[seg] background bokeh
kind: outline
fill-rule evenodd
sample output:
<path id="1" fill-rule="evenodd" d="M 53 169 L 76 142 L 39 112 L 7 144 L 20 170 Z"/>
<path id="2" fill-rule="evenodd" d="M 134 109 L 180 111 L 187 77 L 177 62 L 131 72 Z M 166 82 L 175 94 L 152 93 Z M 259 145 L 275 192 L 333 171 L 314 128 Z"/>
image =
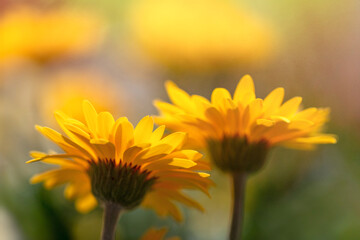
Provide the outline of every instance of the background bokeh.
<path id="1" fill-rule="evenodd" d="M 109 110 L 117 117 L 125 115 L 135 124 L 142 116 L 157 114 L 152 102 L 156 98 L 167 99 L 163 83 L 170 78 L 188 92 L 209 96 L 214 87 L 226 87 L 232 92 L 242 75 L 249 73 L 253 76 L 258 96 L 263 97 L 273 89 L 282 85 L 286 90 L 286 98 L 299 95 L 303 97 L 304 106 L 331 107 L 331 119 L 325 131 L 339 135 L 339 144 L 319 147 L 316 151 L 304 152 L 279 148 L 272 151 L 268 162 L 262 171 L 250 177 L 247 190 L 244 240 L 276 239 L 313 240 L 353 240 L 360 239 L 360 44 L 360 2 L 356 0 L 271 1 L 261 0 L 106 0 L 102 1 L 90 0 L 0 0 L 0 240 L 36 240 L 99 239 L 102 211 L 98 209 L 85 215 L 76 212 L 71 201 L 64 199 L 62 186 L 49 191 L 40 185 L 29 185 L 29 177 L 49 167 L 43 164 L 25 164 L 30 150 L 57 149 L 35 131 L 34 125 L 39 124 L 57 128 L 52 114 L 53 110 L 60 109 L 81 119 L 80 107 L 81 99 L 89 99 L 98 110 Z M 217 186 L 211 190 L 212 198 L 196 193 L 192 193 L 205 207 L 205 213 L 184 209 L 186 220 L 178 225 L 171 219 L 161 219 L 151 210 L 138 209 L 124 214 L 118 224 L 117 239 L 129 240 L 137 239 L 151 226 L 168 226 L 170 235 L 192 240 L 226 239 L 230 217 L 230 181 L 224 173 L 214 170 L 211 175 Z"/>

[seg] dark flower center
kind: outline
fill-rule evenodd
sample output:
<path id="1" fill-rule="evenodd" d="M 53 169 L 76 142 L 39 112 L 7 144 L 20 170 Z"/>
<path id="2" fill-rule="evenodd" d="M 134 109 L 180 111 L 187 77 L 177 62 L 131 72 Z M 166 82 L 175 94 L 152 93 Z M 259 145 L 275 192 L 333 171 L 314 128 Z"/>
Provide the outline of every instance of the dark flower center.
<path id="1" fill-rule="evenodd" d="M 133 208 L 139 205 L 156 180 L 156 177 L 149 178 L 150 171 L 145 170 L 141 170 L 141 167 L 137 165 L 132 165 L 132 163 L 124 163 L 116 164 L 114 159 L 99 159 L 98 162 L 91 161 L 88 171 L 91 181 L 92 192 L 97 199 L 102 202 L 110 202 L 118 204 L 127 209 Z"/>
<path id="2" fill-rule="evenodd" d="M 264 165 L 268 151 L 269 147 L 267 141 L 260 141 L 256 143 L 250 143 L 246 137 L 238 138 L 240 137 L 229 137 L 225 136 L 222 140 L 208 139 L 207 142 L 207 147 L 210 155 L 213 161 L 217 167 L 226 172 L 244 172 L 249 173 L 254 172 L 258 170 Z"/>

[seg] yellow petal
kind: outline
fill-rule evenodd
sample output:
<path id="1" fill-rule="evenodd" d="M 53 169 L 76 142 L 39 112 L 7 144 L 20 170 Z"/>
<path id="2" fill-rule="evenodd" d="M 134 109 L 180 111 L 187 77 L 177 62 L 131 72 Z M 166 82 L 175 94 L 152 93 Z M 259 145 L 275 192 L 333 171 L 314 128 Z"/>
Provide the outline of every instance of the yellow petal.
<path id="1" fill-rule="evenodd" d="M 171 81 L 167 81 L 165 84 L 170 100 L 177 106 L 183 109 L 185 109 L 192 112 L 194 109 L 194 105 L 191 100 L 189 94 L 188 94 L 183 90 L 177 87 L 177 85 Z"/>
<path id="2" fill-rule="evenodd" d="M 84 175 L 82 176 L 78 176 L 78 178 L 76 180 L 72 181 L 68 184 L 67 185 L 65 189 L 64 194 L 67 199 L 73 199 L 86 195 L 90 192 L 91 192 L 91 185 L 89 177 L 84 173 Z"/>
<path id="3" fill-rule="evenodd" d="M 177 206 L 171 202 L 168 198 L 164 197 L 156 191 L 152 191 L 147 194 L 142 204 L 143 206 L 154 209 L 157 213 L 160 216 L 164 217 L 168 215 L 169 215 L 173 216 L 175 220 L 179 222 L 183 220 L 182 215 Z"/>
<path id="4" fill-rule="evenodd" d="M 129 148 L 124 152 L 123 157 L 124 162 L 128 162 L 128 163 L 133 161 L 138 153 L 142 151 L 144 147 L 134 146 Z"/>
<path id="5" fill-rule="evenodd" d="M 219 111 L 219 110 L 213 107 L 206 109 L 205 115 L 213 124 L 215 126 L 220 126 L 222 128 L 225 124 L 225 123 L 224 119 L 222 115 Z"/>
<path id="6" fill-rule="evenodd" d="M 280 106 L 283 100 L 284 96 L 284 89 L 282 88 L 276 88 L 264 99 L 264 103 L 263 108 L 264 106 L 264 111 L 265 115 L 271 114 L 277 110 Z"/>
<path id="7" fill-rule="evenodd" d="M 276 115 L 272 115 L 274 116 L 270 116 L 270 119 L 275 121 L 278 122 L 282 122 L 289 123 L 291 122 L 290 119 L 286 118 L 287 117 Z"/>
<path id="8" fill-rule="evenodd" d="M 61 147 L 63 150 L 70 154 L 78 155 L 80 156 L 84 156 L 84 155 L 91 159 L 92 155 L 78 144 L 65 137 L 59 133 L 52 129 L 45 127 L 41 127 L 37 125 L 36 128 L 37 130 Z"/>
<path id="9" fill-rule="evenodd" d="M 162 113 L 164 114 L 166 113 L 170 114 L 174 114 L 183 113 L 184 111 L 178 107 L 173 105 L 172 104 L 157 100 L 156 99 L 153 103 L 158 110 Z"/>
<path id="10" fill-rule="evenodd" d="M 307 129 L 315 125 L 314 124 L 312 121 L 306 120 L 293 120 L 289 125 L 288 129 Z"/>
<path id="11" fill-rule="evenodd" d="M 283 104 L 276 113 L 276 115 L 278 115 L 286 117 L 291 117 L 297 112 L 300 105 L 302 101 L 302 98 L 300 97 L 295 97 L 293 98 L 292 98 Z"/>
<path id="12" fill-rule="evenodd" d="M 150 141 L 152 144 L 157 142 L 160 141 L 163 136 L 165 129 L 165 125 L 162 125 L 159 127 L 151 134 Z"/>
<path id="13" fill-rule="evenodd" d="M 255 100 L 249 104 L 250 124 L 251 123 L 256 119 L 263 115 L 263 100 L 261 99 L 257 99 Z"/>
<path id="14" fill-rule="evenodd" d="M 335 135 L 325 134 L 323 135 L 315 136 L 311 137 L 307 137 L 299 138 L 295 139 L 295 142 L 299 143 L 303 143 L 320 144 L 333 144 L 337 143 L 337 138 Z"/>
<path id="15" fill-rule="evenodd" d="M 246 100 L 246 102 L 249 102 L 255 99 L 255 90 L 254 83 L 250 75 L 245 75 L 240 81 L 237 86 L 234 95 L 234 101 L 238 101 L 240 102 Z"/>
<path id="16" fill-rule="evenodd" d="M 67 129 L 67 131 L 71 132 L 72 133 L 76 133 L 81 136 L 87 139 L 90 139 L 91 136 L 86 132 L 77 126 L 74 125 L 66 122 L 63 126 Z"/>
<path id="17" fill-rule="evenodd" d="M 183 132 L 174 132 L 176 133 L 172 133 L 160 140 L 158 144 L 161 145 L 167 145 L 171 146 L 170 152 L 165 152 L 168 153 L 169 153 L 176 149 L 178 149 L 182 147 L 184 143 L 187 134 Z"/>
<path id="18" fill-rule="evenodd" d="M 83 164 L 78 164 L 80 163 L 73 160 L 67 159 L 70 158 L 76 158 L 80 159 L 78 156 L 66 154 L 54 154 L 52 155 L 46 155 L 40 156 L 31 160 L 30 160 L 25 163 L 31 163 L 39 161 L 43 161 L 44 163 L 60 165 L 61 166 L 70 166 L 74 168 L 83 168 L 81 167 L 85 165 Z M 82 159 L 85 161 L 87 160 Z"/>
<path id="19" fill-rule="evenodd" d="M 211 103 L 219 109 L 224 109 L 224 103 L 227 99 L 231 99 L 231 96 L 227 89 L 221 88 L 217 88 L 212 92 L 211 99 Z"/>
<path id="20" fill-rule="evenodd" d="M 282 145 L 288 148 L 292 148 L 295 149 L 308 151 L 313 150 L 317 147 L 316 146 L 315 144 L 305 143 L 299 143 L 295 142 L 291 141 L 293 142 L 284 142 Z"/>
<path id="21" fill-rule="evenodd" d="M 196 161 L 202 158 L 203 156 L 202 154 L 198 152 L 199 151 L 184 149 L 186 150 L 182 150 L 174 152 L 166 156 L 166 159 L 179 158 L 184 158 L 189 159 L 195 161 Z"/>
<path id="22" fill-rule="evenodd" d="M 314 107 L 310 108 L 308 108 L 301 111 L 295 114 L 294 119 L 306 119 L 311 120 L 314 115 L 315 117 L 315 115 L 318 111 L 318 109 Z"/>
<path id="23" fill-rule="evenodd" d="M 96 151 L 98 158 L 103 159 L 114 159 L 115 157 L 115 147 L 112 143 L 107 141 L 108 140 L 95 139 L 97 140 L 91 140 L 91 144 L 92 144 L 94 150 Z"/>
<path id="24" fill-rule="evenodd" d="M 126 120 L 121 122 L 118 126 L 116 130 L 115 137 L 116 160 L 117 161 L 119 161 L 123 156 L 124 151 L 132 145 L 134 140 L 134 132 L 133 125 L 128 121 Z"/>
<path id="25" fill-rule="evenodd" d="M 78 177 L 83 175 L 85 173 L 81 170 L 82 171 L 71 169 L 60 169 L 60 170 L 54 173 L 53 176 L 50 177 L 44 180 L 44 187 L 47 189 L 51 189 L 57 186 L 76 180 Z"/>
<path id="26" fill-rule="evenodd" d="M 96 136 L 97 130 L 97 117 L 98 115 L 95 109 L 91 103 L 87 100 L 84 100 L 83 103 L 83 111 L 86 122 L 89 129 L 93 134 L 95 136 Z"/>
<path id="27" fill-rule="evenodd" d="M 190 168 L 197 165 L 196 162 L 193 161 L 188 159 L 175 158 L 167 165 L 174 166 L 184 168 Z"/>
<path id="28" fill-rule="evenodd" d="M 197 209 L 202 212 L 204 212 L 204 208 L 197 202 L 193 200 L 187 196 L 178 191 L 176 191 L 162 190 L 161 193 L 166 196 L 177 201 L 182 203 L 190 207 Z"/>
<path id="29" fill-rule="evenodd" d="M 114 124 L 110 134 L 109 137 L 109 141 L 113 143 L 115 143 L 115 139 L 116 131 L 117 131 L 120 124 L 126 121 L 128 121 L 128 118 L 126 117 L 121 117 L 117 119 Z"/>
<path id="30" fill-rule="evenodd" d="M 79 149 L 85 149 L 83 150 L 89 153 L 87 154 L 89 154 L 87 159 L 97 159 L 97 155 L 95 150 L 90 142 L 90 138 L 89 136 L 84 134 L 84 136 L 79 134 L 83 130 L 81 130 L 74 126 L 69 124 L 70 125 L 65 124 L 65 125 L 74 137 L 72 138 L 75 139 L 76 139 L 76 141 L 79 145 L 80 146 Z M 93 141 L 95 141 L 94 139 Z M 100 139 L 99 141 L 101 141 Z"/>
<path id="31" fill-rule="evenodd" d="M 154 123 L 152 117 L 148 116 L 147 116 L 143 118 L 142 118 L 135 128 L 134 133 L 134 143 L 136 144 L 140 144 L 145 142 L 149 142 L 152 134 L 153 128 Z"/>
<path id="32" fill-rule="evenodd" d="M 173 151 L 174 147 L 168 144 L 158 144 L 160 145 L 153 146 L 145 150 L 136 156 L 136 157 L 133 162 L 135 163 L 133 164 L 143 164 L 153 159 L 153 158 L 157 158 L 158 159 L 165 156 Z"/>
<path id="33" fill-rule="evenodd" d="M 99 137 L 102 138 L 108 139 L 112 129 L 115 122 L 115 121 L 112 115 L 108 112 L 102 112 L 98 114 L 97 121 L 98 130 L 97 132 Z"/>
<path id="34" fill-rule="evenodd" d="M 182 189 L 183 188 L 194 189 L 198 189 L 205 193 L 206 195 L 210 196 L 208 190 L 208 188 L 214 183 L 207 177 L 208 175 L 206 172 L 205 174 L 197 172 L 191 172 L 187 170 L 183 169 L 170 169 L 172 170 L 153 171 L 155 176 L 160 176 L 163 182 L 160 184 L 164 184 L 166 181 L 166 184 L 175 185 L 180 185 Z"/>
<path id="35" fill-rule="evenodd" d="M 210 171 L 212 170 L 210 164 L 208 163 L 210 162 L 200 160 L 196 161 L 196 165 L 190 168 L 189 169 L 189 170 L 202 171 Z"/>
<path id="36" fill-rule="evenodd" d="M 274 121 L 267 119 L 257 119 L 256 122 L 256 124 L 261 125 L 268 127 L 270 127 L 274 125 Z"/>
<path id="37" fill-rule="evenodd" d="M 40 183 L 41 182 L 45 180 L 53 175 L 54 175 L 55 172 L 59 171 L 59 169 L 55 169 L 53 170 L 48 171 L 38 174 L 37 174 L 31 177 L 30 182 L 32 184 Z"/>
<path id="38" fill-rule="evenodd" d="M 202 96 L 198 95 L 192 95 L 191 98 L 194 103 L 198 106 L 202 105 L 203 106 L 209 106 L 211 103 L 210 104 L 209 100 Z"/>
<path id="39" fill-rule="evenodd" d="M 257 118 L 262 117 L 263 113 L 262 110 L 263 104 L 263 100 L 261 99 L 256 99 L 247 106 L 244 112 L 243 121 L 243 130 L 248 131 L 248 127 L 252 125 L 252 124 Z"/>
<path id="40" fill-rule="evenodd" d="M 65 126 L 66 121 L 68 121 L 70 119 L 69 116 L 68 116 L 64 113 L 60 111 L 56 111 L 54 114 L 55 118 L 59 125 L 66 135 L 68 135 L 70 139 L 73 139 L 73 135 L 71 133 Z"/>
<path id="41" fill-rule="evenodd" d="M 202 172 L 197 173 L 200 175 L 198 176 L 205 178 L 210 177 L 210 174 Z"/>
<path id="42" fill-rule="evenodd" d="M 82 197 L 77 199 L 75 203 L 75 206 L 78 211 L 82 213 L 86 213 L 90 211 L 96 207 L 97 205 L 97 201 L 95 197 L 90 193 Z"/>
<path id="43" fill-rule="evenodd" d="M 47 154 L 42 152 L 36 151 L 31 151 L 30 154 L 31 157 L 34 158 L 41 158 L 47 155 Z"/>
<path id="44" fill-rule="evenodd" d="M 46 181 L 50 179 L 54 179 L 55 181 L 60 177 L 64 178 L 65 177 L 66 177 L 66 181 L 76 178 L 77 175 L 82 174 L 83 174 L 83 172 L 78 170 L 79 169 L 66 169 L 62 168 L 64 169 L 56 169 L 44 172 L 44 173 L 37 174 L 33 176 L 30 180 L 31 183 L 34 184 L 44 181 Z M 47 186 L 50 187 L 52 186 Z"/>
<path id="45" fill-rule="evenodd" d="M 92 148 L 89 144 L 89 141 L 90 137 L 89 133 L 84 130 L 83 126 L 80 126 L 73 121 L 68 121 L 67 119 L 67 121 L 63 123 L 62 129 L 65 130 L 66 128 L 66 131 L 71 140 L 76 143 L 79 147 L 78 150 L 82 149 L 89 154 L 85 155 L 89 158 L 96 158 L 95 154 Z"/>

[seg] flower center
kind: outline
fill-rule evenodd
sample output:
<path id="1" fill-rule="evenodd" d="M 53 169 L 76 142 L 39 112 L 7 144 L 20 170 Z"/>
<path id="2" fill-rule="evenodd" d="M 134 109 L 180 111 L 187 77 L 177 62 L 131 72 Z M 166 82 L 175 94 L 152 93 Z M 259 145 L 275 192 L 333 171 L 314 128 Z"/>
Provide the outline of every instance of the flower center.
<path id="1" fill-rule="evenodd" d="M 213 161 L 217 167 L 226 172 L 244 172 L 249 173 L 254 172 L 258 170 L 263 166 L 266 159 L 269 147 L 267 141 L 260 141 L 256 143 L 250 143 L 246 137 L 241 138 L 237 137 L 229 137 L 225 136 L 222 140 L 208 139 L 207 142 L 207 147 L 210 155 Z"/>
<path id="2" fill-rule="evenodd" d="M 150 171 L 145 170 L 141 170 L 140 166 L 129 163 L 121 164 L 116 164 L 114 159 L 99 159 L 99 162 L 90 161 L 90 166 L 88 171 L 91 181 L 92 192 L 97 199 L 102 202 L 110 202 L 118 204 L 127 209 L 133 208 L 139 205 L 142 201 L 147 193 L 158 178 L 154 177 L 149 178 Z"/>

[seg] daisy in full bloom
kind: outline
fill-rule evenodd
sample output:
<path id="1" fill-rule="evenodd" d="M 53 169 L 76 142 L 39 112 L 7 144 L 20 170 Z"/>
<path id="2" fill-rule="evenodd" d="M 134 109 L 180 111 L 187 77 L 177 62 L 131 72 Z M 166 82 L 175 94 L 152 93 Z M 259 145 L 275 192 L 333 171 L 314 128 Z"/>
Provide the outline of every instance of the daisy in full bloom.
<path id="1" fill-rule="evenodd" d="M 0 64 L 8 64 L 9 61 L 15 61 L 24 59 L 42 63 L 57 58 L 82 55 L 87 53 L 94 49 L 101 43 L 105 33 L 103 25 L 99 17 L 89 13 L 72 9 L 63 8 L 59 9 L 42 9 L 40 8 L 20 5 L 9 8 L 2 15 L 0 21 Z"/>
<path id="2" fill-rule="evenodd" d="M 189 135 L 189 141 L 200 147 L 207 147 L 218 166 L 224 170 L 233 170 L 235 165 L 240 168 L 244 167 L 255 168 L 261 166 L 251 166 L 257 157 L 262 162 L 268 149 L 279 145 L 289 147 L 305 149 L 311 149 L 318 144 L 336 143 L 336 137 L 331 134 L 325 134 L 321 132 L 324 124 L 328 120 L 329 108 L 314 108 L 300 109 L 302 97 L 295 97 L 283 103 L 284 93 L 284 88 L 276 88 L 264 99 L 256 98 L 253 79 L 247 74 L 239 82 L 233 96 L 224 88 L 218 88 L 213 91 L 210 101 L 199 95 L 190 95 L 176 86 L 173 82 L 167 82 L 166 87 L 169 97 L 173 104 L 155 100 L 155 105 L 162 114 L 154 119 L 159 124 L 165 124 L 168 128 L 178 131 L 186 131 Z"/>
<path id="3" fill-rule="evenodd" d="M 233 0 L 141 0 L 133 3 L 129 15 L 129 27 L 133 41 L 153 60 L 171 69 L 198 71 L 216 71 L 241 66 L 256 66 L 270 59 L 276 50 L 277 36 L 276 32 L 268 22 Z"/>
<path id="4" fill-rule="evenodd" d="M 115 120 L 109 112 L 97 112 L 89 101 L 83 101 L 83 109 L 85 123 L 74 119 L 61 112 L 55 112 L 56 119 L 64 134 L 58 132 L 47 127 L 36 126 L 37 130 L 59 146 L 65 152 L 61 153 L 53 153 L 31 152 L 33 159 L 27 162 L 40 162 L 57 165 L 58 168 L 36 175 L 31 179 L 32 183 L 44 182 L 44 186 L 49 189 L 62 184 L 66 184 L 65 193 L 66 198 L 75 199 L 75 207 L 81 212 L 86 212 L 94 208 L 99 202 L 106 206 L 107 204 L 114 205 L 122 209 L 131 209 L 140 205 L 153 209 L 161 216 L 172 215 L 178 222 L 183 218 L 175 202 L 179 202 L 202 211 L 202 206 L 182 192 L 183 189 L 196 189 L 208 194 L 208 189 L 212 184 L 208 173 L 202 172 L 209 169 L 208 164 L 200 160 L 203 155 L 193 150 L 183 149 L 186 133 L 178 132 L 164 136 L 165 125 L 153 130 L 153 117 L 145 117 L 134 127 L 125 116 Z"/>
<path id="5" fill-rule="evenodd" d="M 246 178 L 249 173 L 259 170 L 264 164 L 269 149 L 275 146 L 282 146 L 306 149 L 311 149 L 318 144 L 329 144 L 336 143 L 336 136 L 322 133 L 321 130 L 328 119 L 329 109 L 313 108 L 302 109 L 300 105 L 303 98 L 295 97 L 283 103 L 284 93 L 284 88 L 276 88 L 264 99 L 256 98 L 253 80 L 248 74 L 239 82 L 233 96 L 224 88 L 217 88 L 212 93 L 210 101 L 201 96 L 195 95 L 191 96 L 179 88 L 172 82 L 167 82 L 166 87 L 172 104 L 160 101 L 155 101 L 155 106 L 160 110 L 160 116 L 155 119 L 158 124 L 163 124 L 174 131 L 186 131 L 189 135 L 190 143 L 207 149 L 211 158 L 217 167 L 231 174 L 233 182 L 233 214 L 229 240 L 241 239 L 241 231 Z"/>

